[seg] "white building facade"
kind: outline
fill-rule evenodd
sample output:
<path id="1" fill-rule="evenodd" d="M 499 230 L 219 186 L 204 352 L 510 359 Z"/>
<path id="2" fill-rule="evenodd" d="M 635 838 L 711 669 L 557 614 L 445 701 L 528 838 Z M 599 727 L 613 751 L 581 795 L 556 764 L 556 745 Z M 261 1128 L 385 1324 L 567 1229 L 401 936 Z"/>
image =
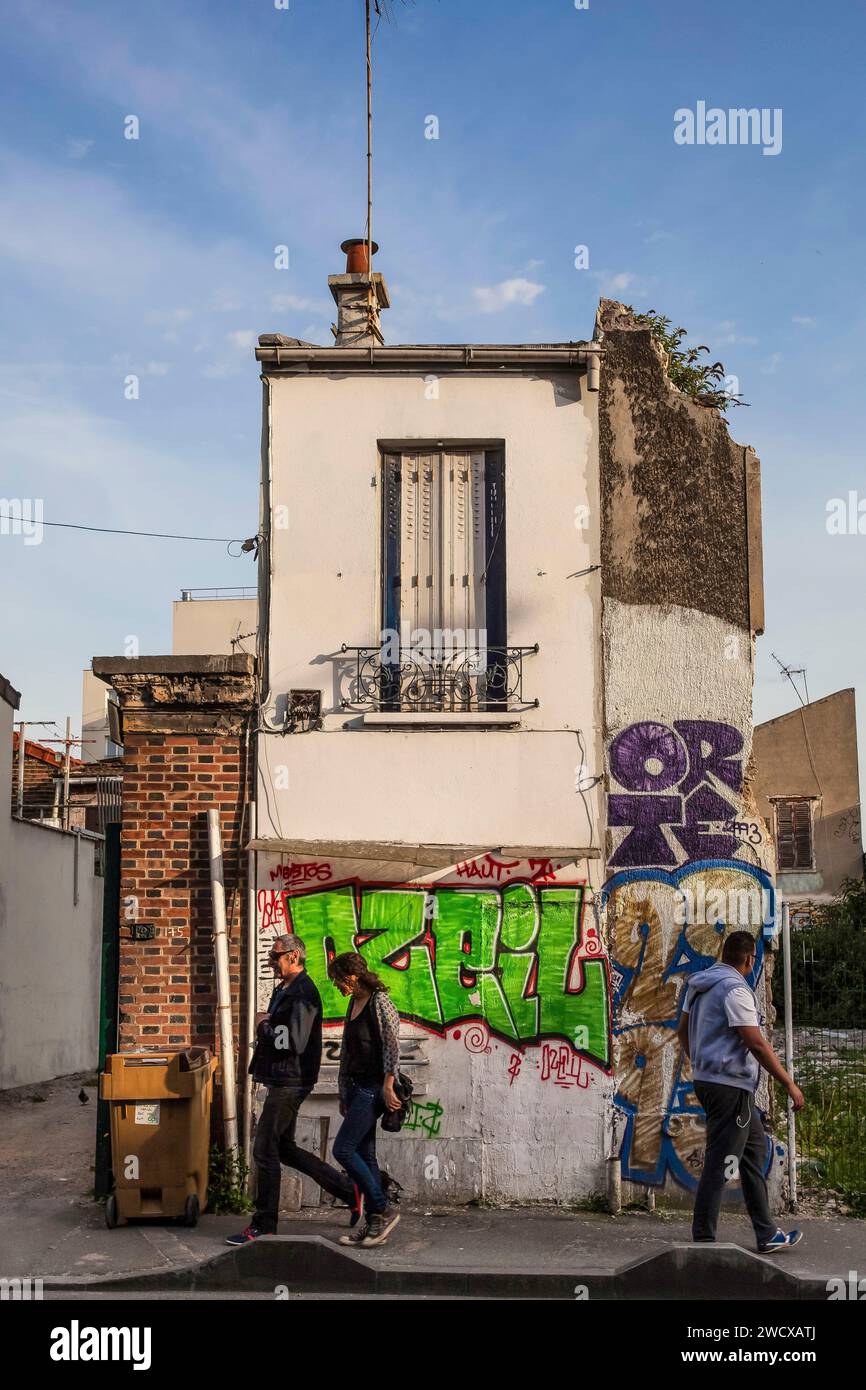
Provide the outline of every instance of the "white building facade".
<path id="1" fill-rule="evenodd" d="M 258 769 L 255 847 L 260 1008 L 273 983 L 265 956 L 274 935 L 292 929 L 306 941 L 308 969 L 323 994 L 326 1065 L 304 1112 L 337 1123 L 336 1062 L 346 1004 L 326 975 L 332 955 L 357 948 L 386 982 L 403 1018 L 403 1068 L 414 1079 L 416 1102 L 410 1122 L 397 1137 L 381 1136 L 385 1164 L 413 1196 L 432 1202 L 580 1201 L 609 1188 L 612 1164 L 637 1183 L 693 1180 L 696 1121 L 684 1111 L 683 1060 L 661 1046 L 672 1039 L 687 973 L 702 960 L 692 952 L 673 986 L 661 982 L 679 950 L 679 889 L 671 877 L 662 906 L 652 904 L 664 863 L 701 873 L 704 862 L 748 861 L 763 884 L 760 856 L 730 835 L 701 849 L 706 826 L 679 841 L 668 830 L 646 837 L 639 828 L 669 755 L 681 783 L 738 792 L 751 736 L 751 637 L 743 617 L 745 664 L 691 681 L 691 648 L 705 665 L 720 620 L 699 610 L 623 604 L 602 589 L 602 458 L 622 445 L 622 424 L 600 421 L 601 341 L 515 346 L 392 347 L 344 331 L 341 295 L 358 277 L 330 279 L 341 316 L 336 346 L 326 349 L 270 334 L 260 340 L 264 411 L 260 544 Z M 629 921 L 618 955 L 631 960 L 642 933 L 665 944 L 665 967 L 643 949 L 628 968 L 615 957 L 609 923 Z M 660 762 L 650 736 L 657 698 L 664 725 L 687 718 Z M 631 1009 L 629 982 L 643 974 L 643 1012 Z M 722 948 L 718 933 L 705 947 L 709 963 Z M 743 736 L 720 723 L 733 709 Z M 642 617 L 658 613 L 656 641 Z M 631 745 L 645 770 L 632 778 Z M 618 814 L 608 830 L 610 790 Z"/>

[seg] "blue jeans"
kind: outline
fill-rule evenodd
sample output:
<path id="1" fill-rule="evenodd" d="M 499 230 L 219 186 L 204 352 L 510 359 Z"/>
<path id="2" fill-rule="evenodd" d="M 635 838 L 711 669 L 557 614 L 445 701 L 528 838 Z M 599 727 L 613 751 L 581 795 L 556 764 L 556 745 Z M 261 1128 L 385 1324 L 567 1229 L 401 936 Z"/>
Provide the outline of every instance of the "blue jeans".
<path id="1" fill-rule="evenodd" d="M 385 1110 L 381 1085 L 369 1087 L 351 1084 L 345 1104 L 346 1115 L 333 1143 L 333 1157 L 347 1172 L 365 1196 L 367 1214 L 383 1212 L 387 1205 L 376 1155 L 376 1128 L 378 1120 Z"/>

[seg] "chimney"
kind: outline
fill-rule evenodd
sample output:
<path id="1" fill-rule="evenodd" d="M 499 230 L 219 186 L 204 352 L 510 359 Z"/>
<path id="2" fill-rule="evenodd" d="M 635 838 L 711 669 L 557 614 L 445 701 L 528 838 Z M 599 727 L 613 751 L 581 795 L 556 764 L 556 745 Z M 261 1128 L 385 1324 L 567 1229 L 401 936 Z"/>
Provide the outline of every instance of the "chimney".
<path id="1" fill-rule="evenodd" d="M 341 244 L 341 249 L 347 256 L 346 273 L 328 276 L 328 283 L 337 306 L 338 316 L 337 325 L 332 327 L 335 334 L 335 345 L 339 347 L 368 347 L 383 343 L 379 318 L 380 310 L 391 307 L 388 292 L 382 275 L 374 272 L 371 286 L 368 270 L 368 249 L 366 239 L 348 239 Z M 379 249 L 375 241 L 371 243 L 373 255 Z"/>

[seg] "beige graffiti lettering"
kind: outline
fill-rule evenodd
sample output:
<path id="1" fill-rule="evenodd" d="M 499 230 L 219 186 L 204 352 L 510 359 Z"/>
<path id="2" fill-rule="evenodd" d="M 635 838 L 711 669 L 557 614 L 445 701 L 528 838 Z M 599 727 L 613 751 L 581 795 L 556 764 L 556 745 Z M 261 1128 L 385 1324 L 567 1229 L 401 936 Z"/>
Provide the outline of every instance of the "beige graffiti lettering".
<path id="1" fill-rule="evenodd" d="M 682 929 L 676 920 L 681 895 L 671 885 L 636 883 L 623 885 L 612 894 L 610 903 L 613 936 L 612 953 L 623 966 L 636 972 L 623 995 L 622 1008 L 638 1018 L 657 1019 L 676 1016 L 678 980 L 663 980 L 664 971 L 670 962 Z"/>
<path id="2" fill-rule="evenodd" d="M 673 1029 L 645 1026 L 631 1029 L 619 1036 L 617 1042 L 617 1066 L 620 1096 L 635 1107 L 630 1154 L 631 1165 L 649 1171 L 654 1170 L 658 1162 L 669 1094 L 674 1073 L 681 1051 Z"/>

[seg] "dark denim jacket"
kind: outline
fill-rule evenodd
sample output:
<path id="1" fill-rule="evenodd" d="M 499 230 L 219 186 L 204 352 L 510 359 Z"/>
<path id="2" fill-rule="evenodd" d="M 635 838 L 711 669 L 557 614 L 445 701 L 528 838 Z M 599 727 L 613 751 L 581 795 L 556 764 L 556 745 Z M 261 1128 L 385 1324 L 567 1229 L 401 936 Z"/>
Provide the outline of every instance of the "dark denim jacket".
<path id="1" fill-rule="evenodd" d="M 268 1010 L 268 1017 L 258 1025 L 255 1050 L 249 1069 L 257 1083 L 271 1086 L 312 1088 L 318 1079 L 322 1049 L 322 1005 L 318 989 L 307 973 L 303 971 L 292 978 L 288 985 L 278 985 L 273 992 Z"/>

